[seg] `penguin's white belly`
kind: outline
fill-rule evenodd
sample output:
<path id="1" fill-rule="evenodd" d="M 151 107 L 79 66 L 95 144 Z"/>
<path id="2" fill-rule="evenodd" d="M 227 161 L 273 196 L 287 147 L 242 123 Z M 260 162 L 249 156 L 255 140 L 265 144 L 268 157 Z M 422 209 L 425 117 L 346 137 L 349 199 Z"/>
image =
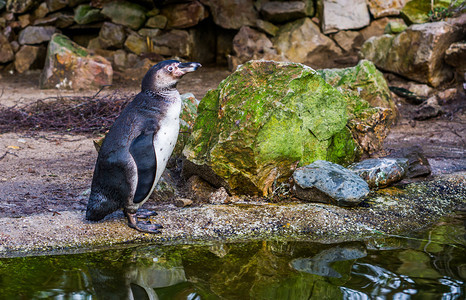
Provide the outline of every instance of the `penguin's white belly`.
<path id="1" fill-rule="evenodd" d="M 156 174 L 152 190 L 154 189 L 156 185 L 164 171 L 177 141 L 179 130 L 179 118 L 178 116 L 175 118 L 170 118 L 168 117 L 161 122 L 159 130 L 154 137 L 154 146 L 156 158 Z"/>
<path id="2" fill-rule="evenodd" d="M 159 121 L 159 130 L 154 136 L 153 143 L 156 159 L 156 171 L 155 178 L 150 191 L 144 200 L 138 205 L 141 205 L 149 199 L 165 169 L 177 141 L 180 124 L 179 117 L 181 110 L 181 103 L 173 105 L 168 111 L 164 118 Z"/>

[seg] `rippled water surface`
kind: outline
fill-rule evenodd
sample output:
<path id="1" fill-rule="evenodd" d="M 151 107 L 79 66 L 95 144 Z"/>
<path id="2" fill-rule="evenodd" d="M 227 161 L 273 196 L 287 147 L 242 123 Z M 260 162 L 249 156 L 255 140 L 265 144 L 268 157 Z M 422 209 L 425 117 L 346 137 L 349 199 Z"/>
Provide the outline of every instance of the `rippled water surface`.
<path id="1" fill-rule="evenodd" d="M 0 259 L 0 299 L 320 299 L 465 299 L 466 265 L 466 235 L 464 214 L 458 214 L 444 220 L 423 234 L 407 237 L 387 237 L 359 242 L 336 244 L 323 244 L 304 242 L 282 242 L 266 241 L 231 244 L 219 243 L 201 246 L 195 245 L 160 246 L 156 245 L 72 255 L 43 256 Z"/>

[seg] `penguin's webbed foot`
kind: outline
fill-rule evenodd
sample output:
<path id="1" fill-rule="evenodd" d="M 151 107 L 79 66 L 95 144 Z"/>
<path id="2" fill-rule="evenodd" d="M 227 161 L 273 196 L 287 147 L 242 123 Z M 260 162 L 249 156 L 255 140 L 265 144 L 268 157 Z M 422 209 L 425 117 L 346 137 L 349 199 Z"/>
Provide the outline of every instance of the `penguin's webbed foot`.
<path id="1" fill-rule="evenodd" d="M 148 218 L 152 216 L 156 216 L 157 214 L 157 212 L 152 210 L 144 209 L 139 209 L 137 212 L 137 217 L 140 218 L 144 218 L 144 219 Z"/>
<path id="2" fill-rule="evenodd" d="M 133 214 L 126 212 L 126 216 L 128 220 L 128 226 L 141 232 L 158 234 L 162 232 L 159 229 L 163 228 L 163 226 L 158 224 L 152 224 L 149 220 L 143 221 L 138 221 L 136 214 L 133 213 Z"/>

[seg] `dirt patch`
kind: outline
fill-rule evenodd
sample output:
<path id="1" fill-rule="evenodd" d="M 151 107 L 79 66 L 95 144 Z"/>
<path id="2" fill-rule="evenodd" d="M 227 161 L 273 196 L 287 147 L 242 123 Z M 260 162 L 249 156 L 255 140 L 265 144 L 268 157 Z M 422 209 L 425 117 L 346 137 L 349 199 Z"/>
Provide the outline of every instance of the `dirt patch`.
<path id="1" fill-rule="evenodd" d="M 90 187 L 95 162 L 97 155 L 93 145 L 93 140 L 101 136 L 97 135 L 67 134 L 62 129 L 60 132 L 33 130 L 9 131 L 0 135 L 0 217 L 29 215 L 37 213 L 58 212 L 66 210 L 84 210 L 88 199 L 86 192 Z M 87 97 L 92 98 L 99 90 L 85 91 L 74 91 L 42 90 L 38 89 L 39 72 L 31 72 L 25 75 L 13 75 L 3 74 L 0 83 L 0 105 L 8 107 L 19 107 L 30 105 L 38 100 L 65 97 Z M 191 92 L 200 100 L 209 89 L 216 88 L 220 81 L 230 74 L 227 70 L 215 68 L 202 68 L 193 77 L 190 73 L 178 84 L 178 90 L 182 93 Z M 100 96 L 111 95 L 115 93 L 124 94 L 134 94 L 140 91 L 140 83 L 129 81 L 116 81 L 114 85 L 100 92 Z"/>

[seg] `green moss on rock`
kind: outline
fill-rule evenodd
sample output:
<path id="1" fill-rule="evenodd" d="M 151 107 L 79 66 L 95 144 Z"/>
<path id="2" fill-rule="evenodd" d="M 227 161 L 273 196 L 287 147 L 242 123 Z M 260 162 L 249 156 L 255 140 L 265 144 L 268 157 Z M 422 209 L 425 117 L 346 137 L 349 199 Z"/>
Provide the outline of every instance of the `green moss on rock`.
<path id="1" fill-rule="evenodd" d="M 273 182 L 287 180 L 296 166 L 310 163 L 318 159 L 330 159 L 335 162 L 347 161 L 351 162 L 356 156 L 357 148 L 354 143 L 340 137 L 349 137 L 346 125 L 348 121 L 347 98 L 330 85 L 314 70 L 301 64 L 266 61 L 252 61 L 245 64 L 223 81 L 215 91 L 210 91 L 200 103 L 194 132 L 184 151 L 186 158 L 196 166 L 207 166 L 226 183 L 228 189 L 233 192 L 266 195 L 270 192 Z M 203 168 L 197 168 L 203 172 L 190 171 L 201 176 L 205 175 Z"/>

